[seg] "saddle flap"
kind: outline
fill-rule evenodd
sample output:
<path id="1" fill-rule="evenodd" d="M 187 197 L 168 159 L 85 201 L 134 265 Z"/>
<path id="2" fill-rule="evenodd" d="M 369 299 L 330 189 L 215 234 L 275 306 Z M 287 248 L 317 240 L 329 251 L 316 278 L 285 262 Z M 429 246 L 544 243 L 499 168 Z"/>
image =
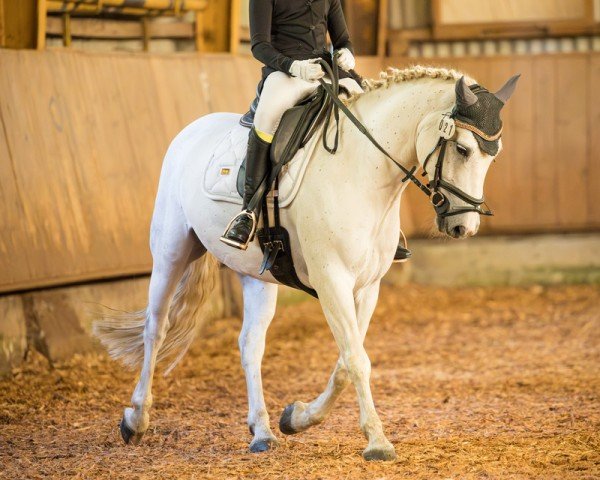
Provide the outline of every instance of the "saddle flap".
<path id="1" fill-rule="evenodd" d="M 283 165 L 291 160 L 299 149 L 309 140 L 308 133 L 313 133 L 317 129 L 312 127 L 315 121 L 321 121 L 323 117 L 319 115 L 327 98 L 323 88 L 319 87 L 314 93 L 302 102 L 288 110 L 283 115 L 274 137 L 271 149 L 271 161 L 273 166 L 277 165 L 281 163 Z"/>
<path id="2" fill-rule="evenodd" d="M 304 146 L 312 136 L 324 118 L 324 111 L 328 102 L 323 88 L 319 87 L 314 93 L 304 100 L 284 113 L 274 137 L 271 148 L 270 155 L 272 165 L 281 167 L 290 161 L 294 157 L 298 150 Z M 245 158 L 238 172 L 237 185 L 238 194 L 243 197 L 245 178 L 246 160 Z"/>

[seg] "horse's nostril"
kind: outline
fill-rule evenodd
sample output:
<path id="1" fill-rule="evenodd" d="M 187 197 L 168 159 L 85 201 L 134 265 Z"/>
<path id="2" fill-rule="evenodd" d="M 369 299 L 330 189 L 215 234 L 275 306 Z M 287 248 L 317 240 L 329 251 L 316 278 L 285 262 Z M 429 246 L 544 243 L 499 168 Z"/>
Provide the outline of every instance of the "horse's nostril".
<path id="1" fill-rule="evenodd" d="M 453 237 L 458 238 L 465 236 L 466 232 L 466 228 L 464 226 L 460 225 L 459 226 L 455 226 L 452 230 Z"/>

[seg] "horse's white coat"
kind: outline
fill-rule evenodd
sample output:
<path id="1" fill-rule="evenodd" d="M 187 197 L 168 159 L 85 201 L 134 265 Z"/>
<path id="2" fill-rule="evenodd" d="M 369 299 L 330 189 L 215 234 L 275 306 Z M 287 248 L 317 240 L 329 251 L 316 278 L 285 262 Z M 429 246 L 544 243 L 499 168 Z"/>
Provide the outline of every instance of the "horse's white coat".
<path id="1" fill-rule="evenodd" d="M 323 420 L 344 388 L 352 381 L 356 389 L 360 410 L 360 425 L 368 441 L 365 457 L 387 459 L 394 457 L 394 448 L 387 439 L 374 405 L 369 384 L 371 366 L 363 342 L 378 296 L 380 281 L 391 265 L 400 233 L 399 207 L 401 195 L 407 185 L 401 183 L 402 172 L 388 160 L 342 115 L 339 151 L 333 156 L 320 147 L 313 152 L 301 187 L 292 204 L 281 212 L 282 223 L 289 230 L 298 277 L 316 290 L 340 353 L 339 359 L 325 391 L 310 403 L 295 402 L 291 421 L 292 428 L 299 432 Z M 125 419 L 130 429 L 141 433 L 147 429 L 155 358 L 167 328 L 167 314 L 174 290 L 186 266 L 206 250 L 241 275 L 244 294 L 244 320 L 239 342 L 248 388 L 249 409 L 248 422 L 254 433 L 253 443 L 274 440 L 263 396 L 260 369 L 267 329 L 274 314 L 277 288 L 271 274 L 257 275 L 262 255 L 256 239 L 244 253 L 218 241 L 229 219 L 238 212 L 238 205 L 208 199 L 200 187 L 208 162 L 216 145 L 238 123 L 239 115 L 221 113 L 205 116 L 186 127 L 173 142 L 164 161 L 151 231 L 151 245 L 154 262 L 149 297 L 149 314 L 145 332 L 145 358 L 141 376 L 132 399 L 133 409 L 126 409 Z M 445 79 L 422 78 L 371 91 L 352 103 L 352 110 L 387 150 L 408 169 L 421 162 L 438 141 L 437 127 L 441 114 L 450 111 L 455 101 L 454 87 L 457 77 L 450 75 Z M 482 196 L 484 178 L 492 158 L 480 151 L 471 132 L 459 129 L 457 141 L 471 149 L 472 155 L 467 160 L 454 150 L 448 150 L 444 173 L 445 179 L 472 196 Z M 480 217 L 474 212 L 447 218 L 438 228 L 451 236 L 466 236 L 476 234 Z M 458 199 L 450 195 L 453 205 L 461 205 Z"/>

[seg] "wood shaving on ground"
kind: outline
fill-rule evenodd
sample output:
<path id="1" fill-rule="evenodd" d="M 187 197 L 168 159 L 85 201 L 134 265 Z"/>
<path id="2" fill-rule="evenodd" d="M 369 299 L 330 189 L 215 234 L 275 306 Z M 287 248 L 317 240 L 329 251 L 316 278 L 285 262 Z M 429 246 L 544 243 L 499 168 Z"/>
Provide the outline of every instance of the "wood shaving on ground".
<path id="1" fill-rule="evenodd" d="M 124 446 L 117 430 L 124 406 L 128 406 L 136 377 L 105 355 L 88 356 L 50 367 L 43 357 L 33 355 L 13 376 L 0 382 L 0 478 L 147 479 L 336 479 L 529 478 L 600 479 L 600 287 L 594 286 L 453 289 L 412 286 L 384 287 L 365 343 L 372 362 L 372 390 L 384 427 L 399 456 L 393 463 L 368 463 L 360 457 L 366 442 L 359 428 L 355 391 L 349 387 L 325 423 L 290 438 L 279 433 L 276 425 L 283 407 L 296 400 L 309 401 L 321 393 L 336 362 L 337 350 L 318 303 L 312 300 L 279 309 L 269 332 L 263 367 L 264 389 L 273 429 L 281 444 L 268 453 L 252 454 L 248 451 L 246 388 L 236 345 L 241 320 L 229 317 L 212 323 L 195 342 L 191 351 L 169 377 L 156 376 L 150 428 L 139 446 Z"/>

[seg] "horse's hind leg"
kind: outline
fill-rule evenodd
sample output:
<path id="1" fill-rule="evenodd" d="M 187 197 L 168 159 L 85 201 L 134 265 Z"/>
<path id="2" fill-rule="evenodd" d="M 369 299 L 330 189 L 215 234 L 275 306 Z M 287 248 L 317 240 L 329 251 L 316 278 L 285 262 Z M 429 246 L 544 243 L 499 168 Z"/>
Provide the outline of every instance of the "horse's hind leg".
<path id="1" fill-rule="evenodd" d="M 308 404 L 303 402 L 297 401 L 287 406 L 281 416 L 279 426 L 282 433 L 290 435 L 304 431 L 313 426 L 321 423 L 329 414 L 339 397 L 351 382 L 342 357 L 339 357 L 333 372 L 325 389 L 318 397 Z M 362 289 L 357 295 L 355 302 L 357 319 L 361 337 L 364 341 L 370 320 L 377 303 L 379 288 L 379 281 Z"/>
<path id="2" fill-rule="evenodd" d="M 132 408 L 126 408 L 120 428 L 122 437 L 126 443 L 138 443 L 149 424 L 149 411 L 152 404 L 152 395 L 151 390 L 157 355 L 164 340 L 169 326 L 168 319 L 169 308 L 177 287 L 187 266 L 206 252 L 204 248 L 192 231 L 182 228 L 169 230 L 169 238 L 157 238 L 152 242 L 153 265 L 149 289 L 149 295 L 146 321 L 144 331 L 144 357 L 140 376 L 131 400 Z"/>
<path id="3" fill-rule="evenodd" d="M 277 441 L 270 428 L 268 415 L 264 399 L 261 374 L 261 364 L 265 346 L 266 332 L 275 313 L 278 285 L 266 283 L 248 276 L 240 276 L 242 282 L 244 302 L 244 314 L 242 330 L 239 337 L 239 343 L 242 365 L 244 369 L 246 378 L 249 407 L 248 424 L 253 439 L 250 445 L 250 450 L 255 453 L 267 450 Z"/>

